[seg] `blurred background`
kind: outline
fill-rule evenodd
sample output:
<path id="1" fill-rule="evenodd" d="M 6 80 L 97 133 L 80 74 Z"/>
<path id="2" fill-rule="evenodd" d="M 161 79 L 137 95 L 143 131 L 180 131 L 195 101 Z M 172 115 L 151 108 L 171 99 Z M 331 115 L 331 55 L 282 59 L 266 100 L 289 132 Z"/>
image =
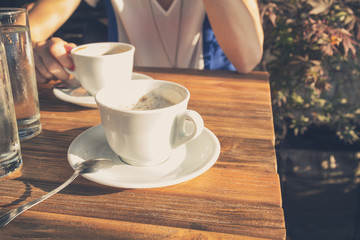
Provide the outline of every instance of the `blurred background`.
<path id="1" fill-rule="evenodd" d="M 105 6 L 105 2 L 106 1 L 102 0 L 94 7 L 91 6 L 84 1 L 82 1 L 80 5 L 74 13 L 69 19 L 54 35 L 54 37 L 60 37 L 66 41 L 76 43 L 77 45 L 82 44 L 94 42 L 107 41 L 107 18 Z M 1 0 L 0 7 L 26 7 L 29 3 L 36 2 L 35 0 Z"/>

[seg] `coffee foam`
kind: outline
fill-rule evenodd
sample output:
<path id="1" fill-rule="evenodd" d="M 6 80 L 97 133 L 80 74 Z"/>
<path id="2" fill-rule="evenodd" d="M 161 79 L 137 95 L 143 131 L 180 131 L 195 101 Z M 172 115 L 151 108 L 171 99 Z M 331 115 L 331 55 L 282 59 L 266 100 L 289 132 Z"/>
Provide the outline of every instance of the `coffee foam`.
<path id="1" fill-rule="evenodd" d="M 174 89 L 165 87 L 159 87 L 152 90 L 147 93 L 140 96 L 135 103 L 129 105 L 128 108 L 131 110 L 151 110 L 163 108 L 171 106 L 176 104 L 180 102 L 184 99 L 184 97 L 181 93 Z"/>
<path id="2" fill-rule="evenodd" d="M 147 94 L 142 96 L 138 101 L 131 109 L 132 110 L 149 110 L 158 109 L 171 106 L 175 104 L 175 103 L 166 98 L 161 95 L 159 95 L 154 92 L 151 92 Z"/>

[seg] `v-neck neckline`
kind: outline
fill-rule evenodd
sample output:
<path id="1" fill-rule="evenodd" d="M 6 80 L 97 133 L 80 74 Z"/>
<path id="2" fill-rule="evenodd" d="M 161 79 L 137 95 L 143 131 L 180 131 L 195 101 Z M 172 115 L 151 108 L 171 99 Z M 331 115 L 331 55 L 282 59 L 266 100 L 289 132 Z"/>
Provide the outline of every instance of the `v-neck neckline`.
<path id="1" fill-rule="evenodd" d="M 176 67 L 178 59 L 178 54 L 181 35 L 181 25 L 183 10 L 183 0 L 174 0 L 172 4 L 169 9 L 165 12 L 159 3 L 155 0 L 149 0 L 150 8 L 151 13 L 156 31 L 158 35 L 161 46 L 167 59 L 169 63 L 172 67 Z"/>
<path id="2" fill-rule="evenodd" d="M 165 10 L 162 5 L 157 1 L 159 0 L 153 0 L 153 3 L 154 1 L 158 9 L 160 9 L 161 12 L 165 15 L 167 15 L 171 13 L 175 7 L 176 5 L 177 0 L 173 0 L 173 1 L 169 7 L 169 8 Z"/>

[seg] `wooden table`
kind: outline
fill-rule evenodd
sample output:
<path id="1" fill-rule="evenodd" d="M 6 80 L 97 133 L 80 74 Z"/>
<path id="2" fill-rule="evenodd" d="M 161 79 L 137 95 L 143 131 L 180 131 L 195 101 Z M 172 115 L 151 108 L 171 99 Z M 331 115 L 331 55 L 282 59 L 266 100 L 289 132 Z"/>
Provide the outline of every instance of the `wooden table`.
<path id="1" fill-rule="evenodd" d="M 268 77 L 267 73 L 255 72 L 245 75 L 224 71 L 176 70 L 137 68 L 137 72 L 144 73 L 156 79 L 162 79 L 177 82 L 187 87 L 191 93 L 189 108 L 198 111 L 203 117 L 206 127 L 218 137 L 221 145 L 221 154 L 214 166 L 209 170 L 195 179 L 179 184 L 167 187 L 147 189 L 119 189 L 98 184 L 79 176 L 73 183 L 59 193 L 27 211 L 0 230 L 0 239 L 14 238 L 83 239 L 285 239 L 285 227 L 274 145 L 274 134 Z M 74 138 L 87 129 L 100 123 L 100 118 L 97 109 L 86 108 L 61 101 L 54 96 L 50 86 L 46 85 L 39 88 L 41 115 L 43 131 L 40 135 L 30 140 L 21 142 L 24 163 L 22 169 L 11 176 L 0 180 L 0 214 L 39 197 L 55 188 L 67 179 L 74 172 L 67 161 L 67 149 Z"/>

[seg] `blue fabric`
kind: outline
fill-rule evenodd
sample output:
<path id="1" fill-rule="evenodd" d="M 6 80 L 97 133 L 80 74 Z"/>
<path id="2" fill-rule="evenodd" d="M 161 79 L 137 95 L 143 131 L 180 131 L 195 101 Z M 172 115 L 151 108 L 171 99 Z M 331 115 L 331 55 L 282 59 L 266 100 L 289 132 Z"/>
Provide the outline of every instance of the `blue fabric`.
<path id="1" fill-rule="evenodd" d="M 203 45 L 204 67 L 205 69 L 214 70 L 227 70 L 236 71 L 235 67 L 231 63 L 225 55 L 219 45 L 216 39 L 207 16 L 206 14 L 203 25 Z M 108 18 L 108 40 L 111 42 L 117 42 L 118 40 L 117 24 L 113 8 L 110 0 L 106 0 L 106 7 Z"/>
<path id="2" fill-rule="evenodd" d="M 234 67 L 223 52 L 218 43 L 215 37 L 214 33 L 212 29 L 209 21 L 207 16 L 206 14 L 203 26 L 203 47 L 204 63 L 204 67 L 205 69 L 216 70 L 229 70 L 236 71 L 235 67 Z"/>
<path id="3" fill-rule="evenodd" d="M 108 41 L 111 42 L 117 42 L 118 40 L 118 35 L 116 19 L 115 15 L 111 2 L 111 0 L 106 0 L 106 9 L 108 20 Z"/>

